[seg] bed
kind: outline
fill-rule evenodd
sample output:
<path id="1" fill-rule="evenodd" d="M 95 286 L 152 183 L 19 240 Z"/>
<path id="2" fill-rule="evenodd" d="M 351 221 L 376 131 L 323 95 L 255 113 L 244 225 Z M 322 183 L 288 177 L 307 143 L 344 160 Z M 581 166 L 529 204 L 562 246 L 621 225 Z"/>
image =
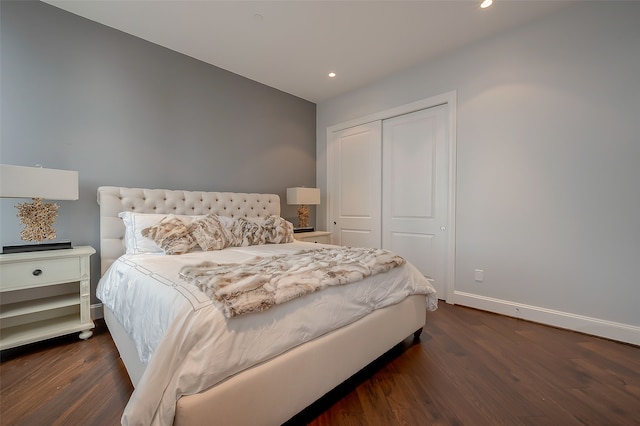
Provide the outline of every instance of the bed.
<path id="1" fill-rule="evenodd" d="M 144 251 L 147 241 L 132 241 L 132 225 L 123 217 L 137 217 L 144 227 L 168 215 L 199 217 L 215 215 L 226 218 L 242 218 L 259 223 L 280 215 L 280 198 L 276 195 L 110 187 L 98 188 L 100 220 L 101 277 L 97 294 L 103 303 L 104 318 L 135 389 L 122 417 L 122 424 L 229 425 L 273 425 L 282 424 L 410 335 L 419 336 L 425 323 L 426 311 L 437 309 L 437 299 L 433 286 L 408 262 L 352 284 L 332 286 L 273 306 L 267 310 L 229 317 L 203 290 L 179 274 L 185 267 L 215 258 L 218 265 L 251 263 L 258 259 L 291 258 L 298 254 L 318 251 L 320 246 L 329 251 L 336 247 L 303 242 L 228 247 L 212 251 L 194 250 L 179 256 Z M 140 251 L 130 252 L 134 244 L 141 244 Z M 362 302 L 350 302 L 357 295 L 362 295 Z"/>

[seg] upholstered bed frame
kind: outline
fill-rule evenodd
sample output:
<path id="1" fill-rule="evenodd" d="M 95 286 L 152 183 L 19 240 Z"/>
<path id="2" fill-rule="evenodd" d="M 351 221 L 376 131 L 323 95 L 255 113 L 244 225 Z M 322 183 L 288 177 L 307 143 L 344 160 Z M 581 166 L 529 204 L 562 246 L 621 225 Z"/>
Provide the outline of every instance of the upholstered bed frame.
<path id="1" fill-rule="evenodd" d="M 425 323 L 426 313 L 425 295 L 413 295 L 398 304 L 378 310 L 355 322 L 307 343 L 300 345 L 277 357 L 239 373 L 201 393 L 181 397 L 177 403 L 174 425 L 212 425 L 212 420 L 221 425 L 277 425 L 286 421 L 414 332 L 417 337 Z M 278 195 L 187 191 L 109 187 L 99 187 L 98 200 L 100 207 L 101 270 L 102 274 L 124 251 L 124 226 L 117 214 L 123 211 L 134 211 L 142 213 L 170 213 L 195 215 L 213 213 L 226 216 L 261 217 L 280 214 L 280 200 Z M 145 365 L 139 361 L 134 344 L 110 311 L 105 309 L 105 320 L 134 386 L 138 383 L 144 373 Z"/>

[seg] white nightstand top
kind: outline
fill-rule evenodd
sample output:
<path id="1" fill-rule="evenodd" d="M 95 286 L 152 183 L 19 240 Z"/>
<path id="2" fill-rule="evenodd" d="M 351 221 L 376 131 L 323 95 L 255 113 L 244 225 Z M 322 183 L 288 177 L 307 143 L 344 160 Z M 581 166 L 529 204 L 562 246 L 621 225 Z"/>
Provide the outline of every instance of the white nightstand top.
<path id="1" fill-rule="evenodd" d="M 311 231 L 313 232 L 308 232 L 294 233 L 294 238 L 297 239 L 304 239 L 322 237 L 331 235 L 331 232 L 327 231 Z"/>

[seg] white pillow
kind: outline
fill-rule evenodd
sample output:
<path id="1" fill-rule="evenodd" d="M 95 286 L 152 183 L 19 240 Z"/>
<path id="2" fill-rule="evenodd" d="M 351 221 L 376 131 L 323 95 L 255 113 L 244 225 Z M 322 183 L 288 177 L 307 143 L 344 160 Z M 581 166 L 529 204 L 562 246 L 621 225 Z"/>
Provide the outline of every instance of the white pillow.
<path id="1" fill-rule="evenodd" d="M 139 213 L 128 211 L 121 212 L 117 215 L 123 220 L 125 227 L 125 252 L 128 254 L 133 254 L 164 253 L 164 250 L 155 243 L 152 239 L 144 237 L 140 232 L 144 229 L 153 226 L 169 215 L 168 214 Z M 192 216 L 186 215 L 178 215 L 186 222 L 201 217 L 205 215 L 196 215 Z"/>

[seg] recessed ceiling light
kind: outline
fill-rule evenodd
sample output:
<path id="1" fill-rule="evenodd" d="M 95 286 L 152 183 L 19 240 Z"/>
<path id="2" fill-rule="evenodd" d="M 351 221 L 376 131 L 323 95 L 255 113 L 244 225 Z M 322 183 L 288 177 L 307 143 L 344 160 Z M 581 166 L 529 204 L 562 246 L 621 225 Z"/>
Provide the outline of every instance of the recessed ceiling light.
<path id="1" fill-rule="evenodd" d="M 336 73 L 335 72 L 331 72 L 327 75 L 331 78 L 332 78 L 336 77 Z"/>
<path id="2" fill-rule="evenodd" d="M 480 6 L 482 9 L 490 7 L 493 3 L 493 0 L 483 0 Z"/>

